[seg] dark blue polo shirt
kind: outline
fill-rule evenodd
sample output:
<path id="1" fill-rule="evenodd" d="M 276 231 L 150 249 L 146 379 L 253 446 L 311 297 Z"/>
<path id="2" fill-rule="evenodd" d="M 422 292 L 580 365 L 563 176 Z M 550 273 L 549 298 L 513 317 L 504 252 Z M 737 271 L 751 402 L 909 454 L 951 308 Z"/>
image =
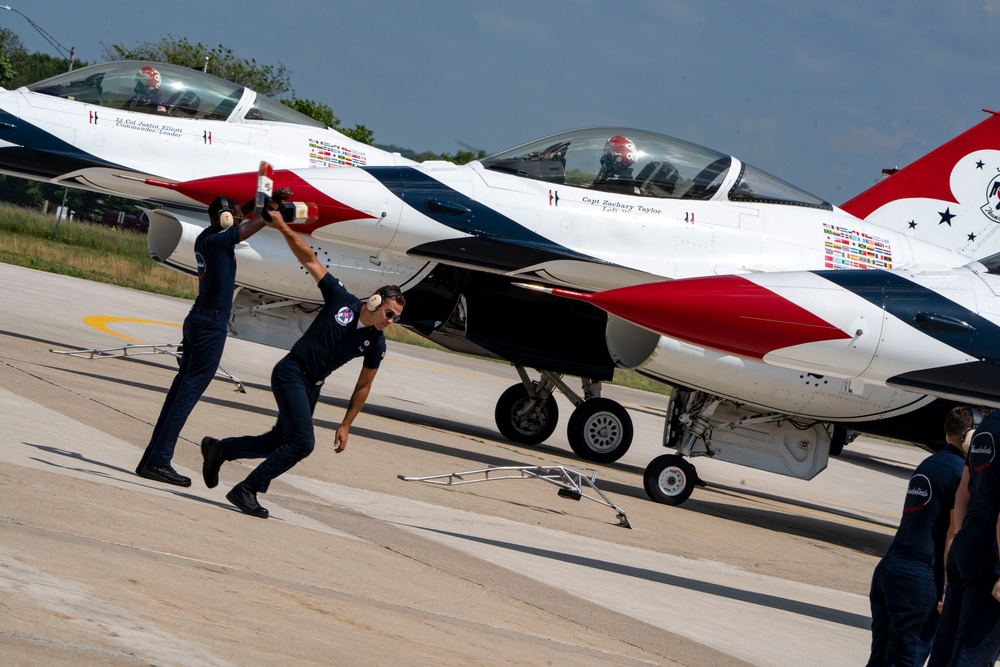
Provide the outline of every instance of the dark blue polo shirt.
<path id="1" fill-rule="evenodd" d="M 364 303 L 346 290 L 341 282 L 328 273 L 317 283 L 324 297 L 324 305 L 302 336 L 291 348 L 290 355 L 300 366 L 307 379 L 314 382 L 322 381 L 332 372 L 356 357 L 364 357 L 363 366 L 369 369 L 377 369 L 385 355 L 386 347 L 384 334 L 373 326 L 359 328 L 359 316 Z"/>
<path id="2" fill-rule="evenodd" d="M 227 312 L 231 312 L 237 266 L 234 251 L 235 245 L 240 242 L 239 229 L 235 226 L 217 232 L 210 226 L 199 234 L 195 242 L 195 255 L 198 267 L 199 293 L 195 301 L 194 306 L 206 309 Z"/>
<path id="3" fill-rule="evenodd" d="M 959 485 L 965 460 L 960 451 L 950 446 L 924 459 L 911 476 L 907 489 L 901 521 L 892 544 L 905 547 L 911 554 L 920 553 L 932 558 L 935 563 L 942 564 L 943 548 L 957 489 Z"/>
<path id="4" fill-rule="evenodd" d="M 1000 443 L 1000 410 L 996 410 L 986 417 L 977 430 L 970 444 L 967 465 L 969 469 L 969 491 L 971 495 L 966 521 L 976 521 L 995 526 L 1000 508 L 1000 462 L 997 458 L 998 443 Z"/>

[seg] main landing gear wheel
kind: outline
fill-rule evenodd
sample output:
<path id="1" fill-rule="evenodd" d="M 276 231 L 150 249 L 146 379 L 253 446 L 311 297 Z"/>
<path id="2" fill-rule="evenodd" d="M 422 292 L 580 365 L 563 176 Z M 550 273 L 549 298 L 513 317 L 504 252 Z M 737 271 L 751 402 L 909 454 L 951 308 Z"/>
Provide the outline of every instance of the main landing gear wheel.
<path id="1" fill-rule="evenodd" d="M 695 467 L 682 457 L 674 454 L 660 455 L 651 461 L 645 470 L 643 480 L 646 493 L 653 501 L 675 506 L 679 505 L 689 498 L 698 480 Z"/>
<path id="2" fill-rule="evenodd" d="M 622 457 L 630 447 L 634 432 L 632 422 L 626 410 L 616 402 L 605 398 L 593 398 L 578 405 L 571 416 L 567 428 L 568 439 L 572 449 L 581 459 L 599 463 L 608 463 L 616 461 Z"/>
<path id="3" fill-rule="evenodd" d="M 555 430 L 558 420 L 558 407 L 554 396 L 549 395 L 544 402 L 531 397 L 523 384 L 516 384 L 505 390 L 498 400 L 495 409 L 495 421 L 499 431 L 507 439 L 522 445 L 538 445 L 547 439 Z"/>

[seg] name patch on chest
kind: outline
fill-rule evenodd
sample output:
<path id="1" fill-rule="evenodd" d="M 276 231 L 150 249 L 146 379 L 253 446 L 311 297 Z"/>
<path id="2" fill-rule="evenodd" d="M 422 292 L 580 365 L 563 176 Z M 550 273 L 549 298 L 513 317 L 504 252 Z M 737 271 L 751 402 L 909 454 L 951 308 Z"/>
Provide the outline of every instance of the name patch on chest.
<path id="1" fill-rule="evenodd" d="M 349 307 L 342 307 L 337 313 L 335 317 L 336 321 L 342 326 L 346 326 L 354 320 L 354 313 Z"/>

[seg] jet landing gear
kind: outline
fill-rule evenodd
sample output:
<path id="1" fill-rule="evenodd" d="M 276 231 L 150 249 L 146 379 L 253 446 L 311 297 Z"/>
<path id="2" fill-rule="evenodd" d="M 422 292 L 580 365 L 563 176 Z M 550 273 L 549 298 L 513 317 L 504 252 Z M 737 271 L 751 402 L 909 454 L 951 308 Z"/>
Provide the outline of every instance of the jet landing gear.
<path id="1" fill-rule="evenodd" d="M 711 429 L 709 419 L 721 402 L 704 394 L 676 387 L 672 395 L 667 417 L 664 446 L 676 448 L 682 454 L 693 455 L 695 445 L 699 439 L 704 443 L 705 450 L 700 455 L 713 455 L 710 447 Z M 646 467 L 643 477 L 644 489 L 649 497 L 656 502 L 676 506 L 681 504 L 691 496 L 695 486 L 707 486 L 698 476 L 695 467 L 680 454 L 666 454 L 655 458 Z M 684 445 L 677 448 L 677 441 L 684 436 Z"/>
<path id="2" fill-rule="evenodd" d="M 674 506 L 679 505 L 688 499 L 692 493 L 696 485 L 705 485 L 697 476 L 696 468 L 680 455 L 672 454 L 666 454 L 656 458 L 647 465 L 643 476 L 644 488 L 648 496 L 654 501 Z"/>
<path id="3" fill-rule="evenodd" d="M 496 424 L 502 435 L 513 442 L 526 445 L 537 445 L 547 439 L 555 430 L 558 420 L 558 408 L 553 394 L 557 388 L 576 406 L 567 426 L 567 436 L 574 453 L 582 459 L 599 463 L 609 463 L 619 460 L 630 447 L 633 436 L 633 425 L 627 411 L 617 402 L 600 397 L 600 383 L 583 379 L 583 399 L 562 382 L 562 375 L 542 370 L 538 382 L 530 380 L 523 366 L 514 366 L 523 382 L 507 389 L 498 400 L 495 411 Z"/>
<path id="4" fill-rule="evenodd" d="M 505 390 L 498 400 L 495 409 L 495 421 L 500 432 L 507 439 L 523 445 L 537 445 L 547 439 L 555 430 L 558 420 L 558 407 L 550 386 L 544 379 L 540 382 L 532 382 L 514 385 Z"/>

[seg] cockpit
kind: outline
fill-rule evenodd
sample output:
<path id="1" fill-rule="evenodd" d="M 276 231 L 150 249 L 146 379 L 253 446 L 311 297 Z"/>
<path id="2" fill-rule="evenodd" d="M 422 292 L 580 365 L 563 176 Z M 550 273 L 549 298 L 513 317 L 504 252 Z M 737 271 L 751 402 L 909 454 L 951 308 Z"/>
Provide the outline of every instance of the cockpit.
<path id="1" fill-rule="evenodd" d="M 737 202 L 781 204 L 832 210 L 829 203 L 765 172 L 731 157 L 698 145 L 655 133 L 623 128 L 587 128 L 549 136 L 488 157 L 481 161 L 484 168 L 551 183 L 647 197 L 693 200 L 719 199 L 721 190 L 729 200 Z"/>
<path id="2" fill-rule="evenodd" d="M 71 71 L 27 86 L 30 91 L 118 110 L 193 119 L 238 122 L 277 122 L 325 128 L 324 124 L 281 103 L 239 85 L 200 71 L 172 64 L 141 61 L 115 61 Z"/>

